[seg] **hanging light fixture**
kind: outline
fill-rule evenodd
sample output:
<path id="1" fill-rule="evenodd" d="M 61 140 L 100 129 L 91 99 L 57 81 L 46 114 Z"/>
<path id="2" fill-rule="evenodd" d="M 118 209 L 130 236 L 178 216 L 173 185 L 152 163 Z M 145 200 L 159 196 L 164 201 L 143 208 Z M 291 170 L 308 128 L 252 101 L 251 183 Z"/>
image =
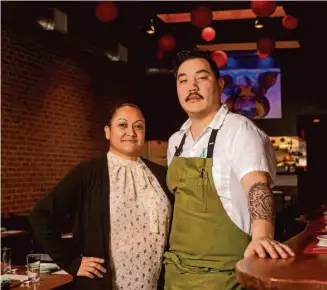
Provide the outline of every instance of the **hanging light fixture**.
<path id="1" fill-rule="evenodd" d="M 264 27 L 263 23 L 261 23 L 263 22 L 258 19 L 255 20 L 255 26 L 254 24 L 255 28 L 260 29 Z"/>
<path id="2" fill-rule="evenodd" d="M 151 35 L 155 33 L 155 28 L 153 23 L 153 19 L 151 17 L 149 25 L 146 31 L 147 34 Z"/>

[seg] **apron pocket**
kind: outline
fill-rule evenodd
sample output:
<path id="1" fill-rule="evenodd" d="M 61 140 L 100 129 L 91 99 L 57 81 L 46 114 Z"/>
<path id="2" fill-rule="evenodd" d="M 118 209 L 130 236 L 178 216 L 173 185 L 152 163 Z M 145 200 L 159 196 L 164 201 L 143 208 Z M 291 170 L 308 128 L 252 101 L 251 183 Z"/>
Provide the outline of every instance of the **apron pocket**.
<path id="1" fill-rule="evenodd" d="M 207 211 L 207 200 L 208 190 L 209 180 L 205 177 L 197 177 L 195 178 L 189 178 L 189 182 L 188 183 L 194 190 L 192 195 L 188 196 L 187 205 L 187 209 L 197 212 L 202 213 L 206 213 Z"/>

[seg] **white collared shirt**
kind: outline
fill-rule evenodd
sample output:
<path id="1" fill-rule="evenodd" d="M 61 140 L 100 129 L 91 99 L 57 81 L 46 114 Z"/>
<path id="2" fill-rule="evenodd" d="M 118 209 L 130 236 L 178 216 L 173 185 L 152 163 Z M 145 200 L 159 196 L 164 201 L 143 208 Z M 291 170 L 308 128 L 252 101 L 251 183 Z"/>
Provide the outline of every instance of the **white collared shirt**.
<path id="1" fill-rule="evenodd" d="M 224 104 L 219 110 L 211 122 L 199 136 L 196 140 L 193 140 L 190 130 L 192 120 L 188 119 L 179 130 L 170 137 L 168 144 L 167 160 L 169 165 L 175 153 L 176 149 L 180 144 L 182 137 L 186 133 L 185 143 L 180 157 L 206 157 L 208 144 L 210 135 L 213 129 L 219 129 L 216 139 L 213 154 L 213 167 L 212 172 L 215 185 L 217 192 L 228 215 L 235 224 L 246 233 L 251 234 L 251 228 L 247 197 L 240 183 L 241 179 L 247 174 L 254 171 L 263 171 L 269 173 L 271 186 L 273 186 L 276 175 L 276 165 L 275 152 L 268 136 L 253 123 L 252 121 L 241 115 L 230 112 Z"/>

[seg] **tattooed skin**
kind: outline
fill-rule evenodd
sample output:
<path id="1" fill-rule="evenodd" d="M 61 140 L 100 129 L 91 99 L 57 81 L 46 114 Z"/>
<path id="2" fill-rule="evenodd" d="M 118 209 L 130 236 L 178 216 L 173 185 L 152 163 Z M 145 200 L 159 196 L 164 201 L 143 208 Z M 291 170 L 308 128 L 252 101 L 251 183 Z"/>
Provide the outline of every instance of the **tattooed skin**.
<path id="1" fill-rule="evenodd" d="M 268 221 L 274 222 L 273 195 L 270 188 L 268 184 L 259 182 L 253 185 L 249 191 L 248 196 L 248 200 L 249 210 L 252 223 L 254 220 L 261 219 L 270 220 Z"/>

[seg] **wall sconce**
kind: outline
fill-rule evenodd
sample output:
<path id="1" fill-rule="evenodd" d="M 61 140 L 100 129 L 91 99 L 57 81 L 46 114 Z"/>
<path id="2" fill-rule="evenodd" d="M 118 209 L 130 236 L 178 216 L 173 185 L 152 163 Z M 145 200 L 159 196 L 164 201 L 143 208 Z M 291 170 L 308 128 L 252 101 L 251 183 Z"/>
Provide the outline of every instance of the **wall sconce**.
<path id="1" fill-rule="evenodd" d="M 45 30 L 49 31 L 53 31 L 55 28 L 55 26 L 54 21 L 48 20 L 50 19 L 44 18 L 42 17 L 37 20 L 38 24 Z"/>
<path id="2" fill-rule="evenodd" d="M 116 47 L 109 49 L 108 49 L 104 51 L 104 55 L 109 59 L 114 62 L 122 62 L 127 63 L 128 61 L 128 48 L 118 43 Z"/>
<path id="3" fill-rule="evenodd" d="M 41 14 L 44 14 L 37 18 L 37 23 L 45 30 L 49 31 L 53 31 L 55 30 L 65 34 L 68 32 L 67 28 L 68 28 L 67 24 L 68 20 L 68 18 L 67 14 L 55 8 L 50 8 L 45 11 Z"/>

